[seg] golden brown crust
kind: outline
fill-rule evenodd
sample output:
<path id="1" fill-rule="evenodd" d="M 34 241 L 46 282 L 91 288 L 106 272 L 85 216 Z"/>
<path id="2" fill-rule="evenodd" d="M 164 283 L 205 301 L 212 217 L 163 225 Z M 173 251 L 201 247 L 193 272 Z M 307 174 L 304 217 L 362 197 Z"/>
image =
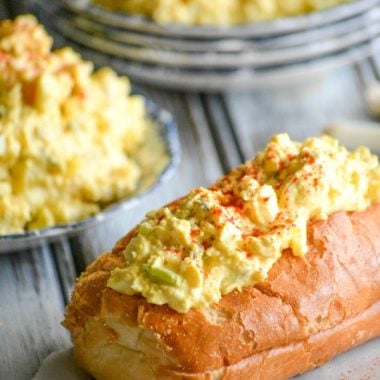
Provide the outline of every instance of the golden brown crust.
<path id="1" fill-rule="evenodd" d="M 218 370 L 195 374 L 184 373 L 167 370 L 159 374 L 158 378 L 168 380 L 202 380 L 209 379 L 232 380 L 240 379 L 259 380 L 280 380 L 289 378 L 295 374 L 304 372 L 324 364 L 340 353 L 359 345 L 375 337 L 380 335 L 380 325 L 378 321 L 380 317 L 380 301 L 353 318 L 346 320 L 330 329 L 312 335 L 307 339 L 290 343 L 285 346 L 275 348 L 258 353 L 244 359 L 233 365 Z"/>
<path id="2" fill-rule="evenodd" d="M 136 231 L 133 231 L 118 243 L 112 253 L 101 256 L 79 279 L 66 315 L 65 325 L 71 332 L 79 364 L 100 378 L 117 379 L 116 368 L 119 374 L 129 371 L 131 359 L 139 371 L 144 371 L 146 378 L 188 378 L 210 378 L 236 379 L 243 378 L 248 370 L 258 374 L 277 369 L 287 377 L 311 368 L 329 359 L 338 353 L 380 334 L 380 328 L 373 318 L 373 312 L 379 319 L 380 281 L 380 204 L 364 212 L 348 214 L 343 212 L 334 214 L 328 221 L 317 222 L 309 225 L 309 251 L 305 259 L 295 257 L 289 252 L 285 252 L 271 270 L 268 280 L 262 283 L 225 296 L 218 304 L 201 311 L 192 310 L 185 314 L 178 313 L 167 307 L 148 304 L 143 297 L 120 294 L 105 286 L 112 269 L 122 264 L 122 250 Z M 98 359 L 96 366 L 89 353 L 95 357 L 95 352 L 108 352 L 108 362 Z M 360 324 L 361 338 L 347 339 Z M 306 365 L 300 365 L 298 358 L 307 355 Z M 123 358 L 126 364 L 123 369 L 117 358 Z M 272 379 L 277 377 L 270 371 Z M 112 359 L 111 352 L 117 355 Z"/>

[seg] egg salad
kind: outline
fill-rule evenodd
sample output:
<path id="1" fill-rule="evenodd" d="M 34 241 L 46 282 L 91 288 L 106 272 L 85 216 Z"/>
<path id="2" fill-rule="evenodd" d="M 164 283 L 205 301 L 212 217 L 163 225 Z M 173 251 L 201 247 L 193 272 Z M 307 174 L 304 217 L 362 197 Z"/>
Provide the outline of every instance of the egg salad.
<path id="1" fill-rule="evenodd" d="M 130 87 L 127 79 L 116 75 L 111 69 L 105 67 L 95 72 L 91 63 L 83 61 L 79 55 L 69 47 L 52 51 L 52 39 L 33 16 L 21 16 L 13 21 L 6 20 L 0 23 L 0 234 L 21 233 L 25 231 L 80 220 L 96 213 L 107 205 L 131 194 L 136 188 L 141 171 L 132 154 L 144 139 L 148 124 L 143 99 L 139 96 L 129 96 Z"/>
<path id="2" fill-rule="evenodd" d="M 285 133 L 272 138 L 267 147 L 252 160 L 235 169 L 210 188 L 198 188 L 172 204 L 150 213 L 138 227 L 136 235 L 128 244 L 124 253 L 125 262 L 123 266 L 112 271 L 107 285 L 118 292 L 132 295 L 141 293 L 150 303 L 167 305 L 180 312 L 186 312 L 191 308 L 202 308 L 219 301 L 223 295 L 264 280 L 272 266 L 281 256 L 283 250 L 291 249 L 294 255 L 303 257 L 308 252 L 307 225 L 310 221 L 326 219 L 329 215 L 339 210 L 352 211 L 364 210 L 372 204 L 380 202 L 380 169 L 378 159 L 363 147 L 350 153 L 335 140 L 326 136 L 308 139 L 303 143 L 291 141 Z"/>
<path id="3" fill-rule="evenodd" d="M 109 8 L 134 14 L 139 14 L 151 18 L 160 23 L 203 24 L 225 25 L 277 19 L 278 18 L 299 15 L 311 12 L 318 11 L 344 3 L 350 0 L 212 0 L 111 0 L 92 0 L 96 3 Z"/>

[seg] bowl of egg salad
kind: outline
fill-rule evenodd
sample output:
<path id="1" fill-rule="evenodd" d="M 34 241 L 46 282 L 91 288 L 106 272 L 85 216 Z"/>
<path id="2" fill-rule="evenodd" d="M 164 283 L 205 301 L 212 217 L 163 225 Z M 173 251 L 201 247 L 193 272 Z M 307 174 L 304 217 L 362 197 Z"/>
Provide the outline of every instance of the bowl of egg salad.
<path id="1" fill-rule="evenodd" d="M 0 22 L 0 253 L 28 247 L 41 241 L 78 232 L 108 220 L 122 211 L 131 209 L 160 184 L 168 179 L 179 161 L 180 151 L 176 126 L 169 113 L 159 108 L 141 95 L 131 94 L 129 80 L 125 77 L 118 76 L 111 68 L 102 68 L 96 71 L 91 63 L 83 60 L 79 54 L 69 47 L 52 51 L 52 39 L 33 16 L 20 16 L 13 21 L 7 20 Z"/>
<path id="2" fill-rule="evenodd" d="M 48 2 L 41 0 L 29 0 L 29 9 L 39 17 L 56 39 L 63 38 L 80 49 L 84 55 L 100 66 L 105 61 L 136 82 L 162 87 L 209 92 L 275 86 L 308 80 L 320 72 L 357 61 L 371 54 L 375 45 L 380 42 L 380 4 L 378 0 L 165 0 L 52 0 Z"/>
<path id="3" fill-rule="evenodd" d="M 91 18 L 107 25 L 139 31 L 148 31 L 165 35 L 172 35 L 185 37 L 210 38 L 217 36 L 251 37 L 255 36 L 266 37 L 318 27 L 355 16 L 371 8 L 377 4 L 377 0 L 232 0 L 217 0 L 213 1 L 201 0 L 139 0 L 135 1 L 125 0 L 64 0 L 65 7 L 79 14 L 86 14 Z"/>

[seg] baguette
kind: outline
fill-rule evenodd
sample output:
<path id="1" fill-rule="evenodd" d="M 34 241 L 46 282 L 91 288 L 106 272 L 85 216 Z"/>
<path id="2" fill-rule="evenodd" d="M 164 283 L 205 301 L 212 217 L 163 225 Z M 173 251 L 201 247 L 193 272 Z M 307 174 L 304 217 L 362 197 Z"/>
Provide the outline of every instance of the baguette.
<path id="1" fill-rule="evenodd" d="M 361 212 L 336 212 L 324 221 L 311 222 L 308 226 L 308 253 L 304 258 L 296 257 L 287 249 L 272 267 L 267 280 L 223 296 L 220 302 L 200 310 L 192 309 L 186 313 L 179 313 L 166 306 L 149 304 L 143 296 L 121 294 L 108 287 L 107 282 L 112 270 L 122 265 L 124 248 L 136 233 L 136 229 L 119 241 L 112 252 L 101 255 L 80 277 L 67 310 L 64 325 L 70 330 L 74 344 L 74 352 L 77 363 L 96 378 L 109 380 L 126 379 L 284 379 L 321 365 L 340 353 L 380 335 L 380 205 L 374 205 Z"/>

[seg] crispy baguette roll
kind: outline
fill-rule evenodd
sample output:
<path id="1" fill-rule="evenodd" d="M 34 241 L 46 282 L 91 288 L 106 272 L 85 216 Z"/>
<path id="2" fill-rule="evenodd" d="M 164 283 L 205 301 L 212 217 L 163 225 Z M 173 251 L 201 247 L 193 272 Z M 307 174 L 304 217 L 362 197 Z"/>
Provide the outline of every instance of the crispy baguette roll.
<path id="1" fill-rule="evenodd" d="M 123 263 L 122 253 L 126 245 L 135 234 L 135 230 L 117 243 L 113 251 L 98 258 L 79 279 L 67 310 L 64 325 L 70 330 L 74 344 L 75 357 L 79 365 L 98 379 L 272 379 L 284 379 L 323 364 L 338 354 L 380 335 L 380 205 L 375 205 L 362 212 L 339 212 L 330 216 L 328 220 L 308 224 L 308 237 L 309 251 L 304 258 L 296 257 L 286 250 L 272 268 L 266 281 L 226 295 L 220 302 L 202 310 L 194 310 L 181 314 L 167 307 L 150 304 L 141 296 L 130 296 L 119 293 L 106 286 L 111 271 Z"/>

